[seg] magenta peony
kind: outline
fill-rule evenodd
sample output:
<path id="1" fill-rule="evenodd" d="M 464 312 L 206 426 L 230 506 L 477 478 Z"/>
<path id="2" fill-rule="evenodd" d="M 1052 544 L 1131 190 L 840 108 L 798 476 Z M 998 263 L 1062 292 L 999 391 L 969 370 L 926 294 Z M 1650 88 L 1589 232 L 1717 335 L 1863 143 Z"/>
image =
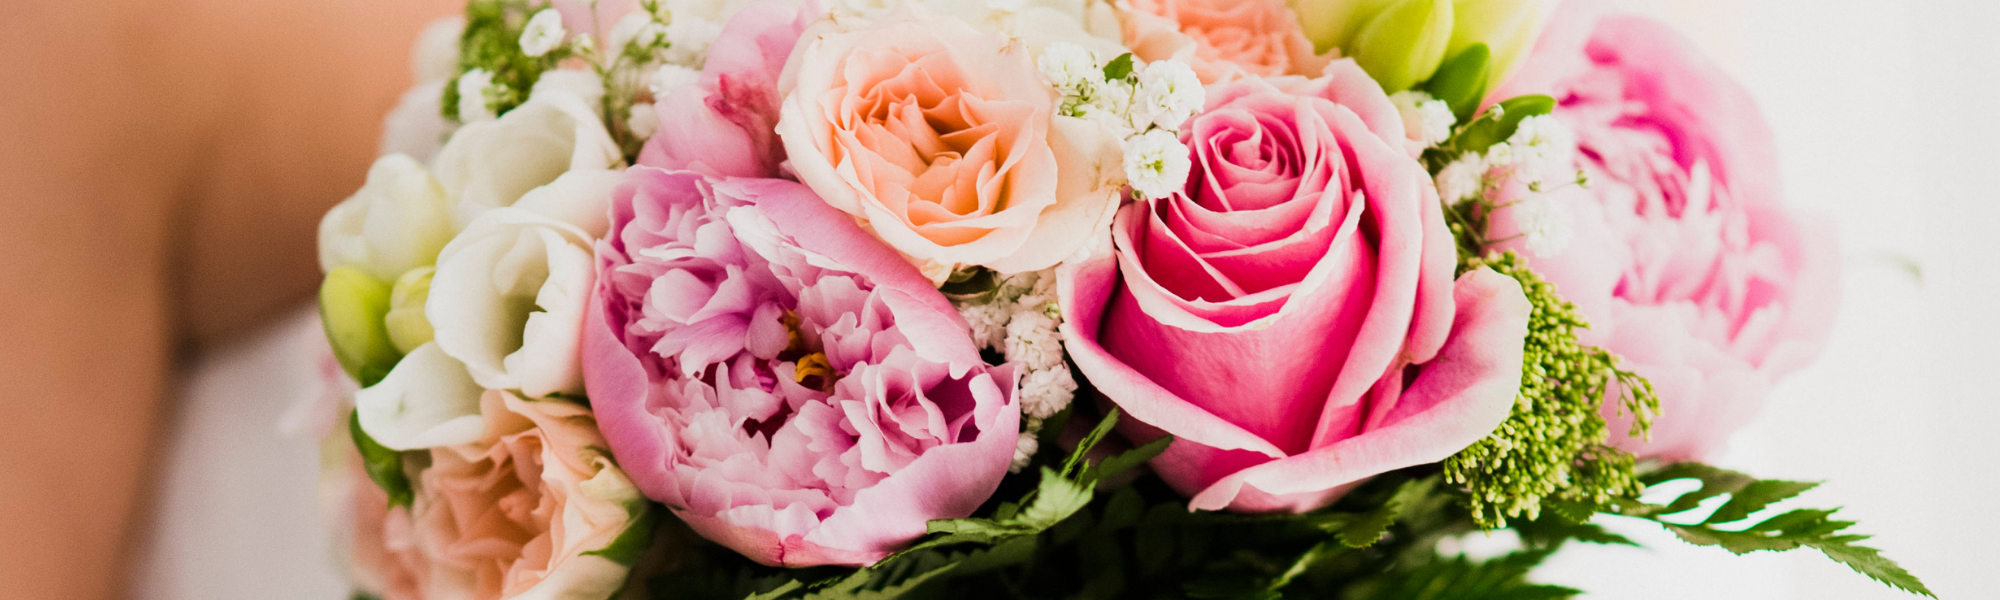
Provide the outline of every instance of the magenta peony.
<path id="1" fill-rule="evenodd" d="M 1152 466 L 1200 509 L 1258 512 L 1303 511 L 1325 506 L 1358 481 L 1389 470 L 1441 460 L 1490 433 L 1508 414 L 1518 387 L 1529 306 L 1515 281 L 1488 270 L 1469 273 L 1454 286 L 1455 249 L 1425 170 L 1404 151 L 1402 123 L 1378 85 L 1350 61 L 1338 61 L 1320 78 L 1247 79 L 1210 87 L 1207 109 L 1182 128 L 1196 166 L 1184 191 L 1156 202 L 1127 205 L 1114 223 L 1114 251 L 1063 270 L 1064 337 L 1076 363 L 1095 385 L 1133 418 L 1125 431 L 1139 442 L 1167 432 L 1178 439 Z"/>
<path id="2" fill-rule="evenodd" d="M 692 173 L 638 167 L 614 199 L 612 233 L 598 245 L 601 277 L 586 332 L 585 369 L 589 392 L 614 452 L 645 494 L 664 503 L 695 530 L 766 565 L 871 565 L 925 533 L 928 520 L 969 516 L 996 488 L 1014 455 L 1020 415 L 1014 400 L 1015 367 L 987 367 L 972 343 L 966 323 L 913 266 L 801 184 L 773 179 L 711 179 Z"/>
<path id="3" fill-rule="evenodd" d="M 1554 116 L 1574 131 L 1589 189 L 1565 188 L 1551 197 L 1574 217 L 1575 239 L 1564 251 L 1548 256 L 1524 255 L 1593 325 L 1579 339 L 1622 355 L 1625 365 L 1651 381 L 1664 404 L 1649 441 L 1614 435 L 1618 444 L 1641 455 L 1675 461 L 1713 458 L 1731 433 L 1753 419 L 1774 381 L 1815 359 L 1827 337 L 1838 302 L 1838 251 L 1828 223 L 1789 211 L 1782 203 L 1773 138 L 1750 95 L 1665 24 L 1634 16 L 1599 17 L 1588 3 L 1565 4 L 1520 73 L 1495 94 L 1496 99 L 1539 92 L 1559 99 Z M 1507 210 L 1494 218 L 1492 238 L 1508 238 L 1517 227 Z M 1615 433 L 1624 433 L 1630 415 L 1618 416 L 1607 403 Z"/>

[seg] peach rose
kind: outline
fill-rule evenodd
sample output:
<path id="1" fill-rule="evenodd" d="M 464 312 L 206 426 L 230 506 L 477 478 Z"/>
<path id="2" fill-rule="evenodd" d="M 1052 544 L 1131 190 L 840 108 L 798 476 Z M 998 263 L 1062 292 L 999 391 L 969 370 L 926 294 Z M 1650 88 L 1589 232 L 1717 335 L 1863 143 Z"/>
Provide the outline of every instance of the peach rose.
<path id="1" fill-rule="evenodd" d="M 562 400 L 526 400 L 514 394 L 490 390 L 481 401 L 488 428 L 484 441 L 431 450 L 432 464 L 417 477 L 417 496 L 409 532 L 423 560 L 414 585 L 423 598 L 606 598 L 623 587 L 629 567 L 603 554 L 645 512 L 643 497 L 611 460 L 589 408 Z M 390 548 L 398 546 L 400 534 L 392 518 L 385 532 Z"/>
<path id="2" fill-rule="evenodd" d="M 797 176 L 833 206 L 851 215 L 935 279 L 961 265 L 979 265 L 1010 273 L 1045 269 L 1075 253 L 1094 231 L 1105 228 L 1124 182 L 1118 139 L 1094 123 L 1055 114 L 1055 91 L 1041 81 L 1029 48 L 999 33 L 984 33 L 957 19 L 932 16 L 921 7 L 905 6 L 880 19 L 825 19 L 806 32 L 781 77 L 782 107 L 777 129 Z"/>
<path id="3" fill-rule="evenodd" d="M 1293 75 L 1317 76 L 1330 61 L 1330 56 L 1316 55 L 1311 41 L 1307 39 L 1296 16 L 1283 0 L 1132 0 L 1124 16 L 1125 39 L 1136 57 L 1149 62 L 1170 59 L 1189 63 L 1204 83 L 1213 84 L 1249 75 L 1260 76 Z"/>

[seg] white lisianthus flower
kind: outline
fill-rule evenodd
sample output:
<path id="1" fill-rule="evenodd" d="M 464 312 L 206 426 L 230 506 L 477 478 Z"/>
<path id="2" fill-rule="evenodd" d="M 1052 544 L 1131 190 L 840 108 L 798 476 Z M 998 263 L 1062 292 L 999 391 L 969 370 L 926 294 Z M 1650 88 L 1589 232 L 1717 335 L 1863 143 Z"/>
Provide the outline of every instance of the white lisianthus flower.
<path id="1" fill-rule="evenodd" d="M 523 52 L 530 57 L 540 57 L 560 46 L 568 32 L 564 28 L 560 12 L 552 8 L 540 10 L 533 16 L 524 27 L 519 43 Z"/>
<path id="2" fill-rule="evenodd" d="M 463 362 L 474 381 L 487 388 L 517 390 L 531 397 L 583 392 L 580 356 L 582 321 L 595 280 L 593 252 L 594 241 L 608 229 L 607 209 L 612 191 L 623 177 L 618 171 L 574 171 L 526 195 L 517 205 L 487 211 L 442 250 L 424 310 L 434 330 L 435 344 L 448 355 Z"/>
<path id="3" fill-rule="evenodd" d="M 458 107 L 459 121 L 468 124 L 492 120 L 496 117 L 489 101 L 490 91 L 493 86 L 493 73 L 484 69 L 472 69 L 459 77 L 455 84 L 459 95 Z"/>
<path id="4" fill-rule="evenodd" d="M 324 215 L 319 227 L 318 251 L 321 268 L 327 271 L 344 266 L 357 268 L 383 282 L 393 282 L 405 272 L 432 264 L 453 233 L 450 206 L 440 185 L 416 159 L 401 153 L 379 158 L 371 168 L 363 188 Z"/>
<path id="5" fill-rule="evenodd" d="M 1147 198 L 1163 198 L 1185 187 L 1192 165 L 1188 148 L 1171 132 L 1156 129 L 1127 140 L 1124 152 L 1124 167 L 1131 187 Z"/>
<path id="6" fill-rule="evenodd" d="M 420 346 L 402 359 L 381 382 L 354 393 L 356 415 L 363 430 L 378 443 L 392 449 L 406 451 L 478 442 L 486 430 L 480 409 L 480 399 L 485 390 L 470 377 L 464 364 L 440 351 L 434 342 Z"/>
<path id="7" fill-rule="evenodd" d="M 465 226 L 485 211 L 512 205 L 530 190 L 550 183 L 571 170 L 601 170 L 622 165 L 622 153 L 605 129 L 593 104 L 568 88 L 538 85 L 528 101 L 496 120 L 468 124 L 459 130 L 438 154 L 433 171 L 453 205 L 455 222 Z"/>
<path id="8" fill-rule="evenodd" d="M 1104 81 L 1102 67 L 1092 52 L 1082 46 L 1067 42 L 1057 42 L 1049 45 L 1037 61 L 1038 69 L 1053 87 L 1075 94 L 1085 94 Z"/>
<path id="9" fill-rule="evenodd" d="M 1205 101 L 1205 90 L 1197 74 L 1185 63 L 1173 60 L 1161 60 L 1149 64 L 1140 72 L 1136 106 L 1156 126 L 1175 131 L 1193 115 L 1203 108 Z"/>
<path id="10" fill-rule="evenodd" d="M 1559 253 L 1568 247 L 1574 235 L 1574 218 L 1566 209 L 1546 194 L 1534 193 L 1521 200 L 1514 208 L 1513 217 L 1521 232 L 1527 250 L 1537 256 L 1551 256 Z"/>

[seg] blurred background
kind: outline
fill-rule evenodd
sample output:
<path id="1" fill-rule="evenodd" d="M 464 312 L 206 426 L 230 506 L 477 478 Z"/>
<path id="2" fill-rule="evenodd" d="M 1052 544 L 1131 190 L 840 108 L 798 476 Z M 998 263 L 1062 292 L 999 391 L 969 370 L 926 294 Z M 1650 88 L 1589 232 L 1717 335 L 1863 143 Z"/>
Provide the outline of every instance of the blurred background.
<path id="1" fill-rule="evenodd" d="M 428 20 L 456 10 L 455 0 L 343 0 L 331 3 L 177 0 L 128 6 L 14 0 L 6 4 L 18 26 L 0 38 L 0 297 L 0 412 L 0 476 L 0 598 L 104 597 L 119 578 L 115 566 L 77 567 L 77 562 L 121 547 L 135 569 L 130 598 L 346 598 L 315 501 L 319 452 L 313 439 L 283 433 L 311 426 L 311 416 L 287 412 L 318 388 L 312 233 L 320 213 L 361 184 L 383 116 L 409 82 L 408 49 Z M 1882 549 L 1948 599 L 2000 598 L 2000 500 L 2000 327 L 2000 262 L 1993 251 L 2000 211 L 2000 3 L 1983 0 L 1628 0 L 1622 5 L 1676 23 L 1752 89 L 1778 136 L 1790 202 L 1837 219 L 1845 254 L 1844 308 L 1824 357 L 1780 385 L 1760 422 L 1737 436 L 1722 465 L 1765 477 L 1829 481 L 1797 504 L 1837 507 Z M 1905 597 L 1811 553 L 1731 555 L 1685 545 L 1660 531 L 1607 522 L 1649 548 L 1577 548 L 1554 559 L 1539 578 L 1588 590 L 1598 599 L 1889 599 Z M 40 569 L 69 569 L 77 578 L 63 587 L 33 589 L 8 583 Z M 122 503 L 73 492 L 122 486 L 141 490 Z M 28 463 L 21 448 L 65 447 L 60 460 Z M 29 519 L 10 508 L 63 505 L 62 517 Z M 84 539 L 23 552 L 21 539 Z M 147 456 L 150 462 L 106 460 L 121 455 Z"/>

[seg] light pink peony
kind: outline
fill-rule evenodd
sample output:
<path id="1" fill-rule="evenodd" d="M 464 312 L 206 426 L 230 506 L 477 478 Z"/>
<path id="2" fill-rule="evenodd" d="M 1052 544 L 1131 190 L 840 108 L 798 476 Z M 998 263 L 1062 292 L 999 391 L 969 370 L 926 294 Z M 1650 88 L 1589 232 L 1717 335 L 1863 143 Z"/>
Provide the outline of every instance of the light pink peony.
<path id="1" fill-rule="evenodd" d="M 1518 387 L 1529 306 L 1514 280 L 1483 269 L 1453 283 L 1455 247 L 1425 170 L 1402 150 L 1401 123 L 1378 85 L 1350 61 L 1339 61 L 1320 79 L 1245 79 L 1209 88 L 1207 109 L 1184 125 L 1182 139 L 1193 151 L 1194 170 L 1185 191 L 1155 202 L 1127 205 L 1114 224 L 1115 252 L 1063 268 L 1061 286 L 1066 347 L 1093 384 L 1132 417 L 1125 432 L 1140 443 L 1166 432 L 1178 438 L 1152 465 L 1169 484 L 1192 497 L 1192 508 L 1254 512 L 1305 511 L 1326 505 L 1357 483 L 1381 472 L 1441 460 L 1489 434 L 1510 411 Z"/>
<path id="2" fill-rule="evenodd" d="M 1026 46 L 1004 34 L 980 31 L 958 18 L 933 16 L 917 5 L 905 4 L 878 19 L 827 19 L 810 29 L 788 63 L 781 87 L 785 95 L 777 130 L 799 178 L 833 206 L 850 215 L 938 281 L 959 265 L 982 265 L 1006 273 L 1042 270 L 1072 255 L 1108 221 L 1125 180 L 1117 137 L 1089 121 L 1056 115 L 1055 92 L 1043 81 Z"/>
<path id="3" fill-rule="evenodd" d="M 396 513 L 389 514 L 384 541 L 402 568 L 415 568 L 414 588 L 425 598 L 497 599 L 523 597 L 546 598 L 607 597 L 622 587 L 629 569 L 612 558 L 591 553 L 607 549 L 643 512 L 643 499 L 601 449 L 605 444 L 587 407 L 561 400 L 526 400 L 514 394 L 490 390 L 481 402 L 489 433 L 482 442 L 431 450 L 431 465 L 413 480 L 418 494 L 405 533 Z M 399 583 L 390 592 L 406 589 Z"/>
<path id="4" fill-rule="evenodd" d="M 1132 0 L 1123 15 L 1126 41 L 1137 58 L 1147 61 L 1174 59 L 1190 64 L 1204 83 L 1216 83 L 1244 76 L 1317 75 L 1331 59 L 1314 53 L 1313 43 L 1306 37 L 1296 16 L 1284 0 Z"/>
<path id="5" fill-rule="evenodd" d="M 717 177 L 777 177 L 786 154 L 776 133 L 780 98 L 777 81 L 802 32 L 821 12 L 813 2 L 801 9 L 784 2 L 768 1 L 750 5 L 734 15 L 709 49 L 699 82 L 672 91 L 655 102 L 661 124 L 657 134 L 648 141 L 637 164 L 672 170 L 690 170 Z"/>
<path id="6" fill-rule="evenodd" d="M 599 243 L 600 285 L 586 329 L 585 372 L 593 404 L 601 411 L 610 445 L 645 494 L 666 504 L 696 531 L 765 565 L 871 565 L 925 533 L 927 520 L 968 516 L 994 491 L 1009 466 L 1017 442 L 1019 414 L 1014 398 L 1015 368 L 985 366 L 954 308 L 909 263 L 800 184 L 771 178 L 714 180 L 695 174 L 638 167 L 614 200 L 612 233 Z"/>
<path id="7" fill-rule="evenodd" d="M 1773 382 L 1815 359 L 1827 337 L 1838 302 L 1838 250 L 1828 222 L 1789 211 L 1782 203 L 1773 138 L 1750 95 L 1667 25 L 1637 16 L 1600 16 L 1590 3 L 1570 2 L 1558 13 L 1536 50 L 1494 98 L 1540 93 L 1560 100 L 1554 116 L 1575 131 L 1590 189 L 1567 188 L 1554 196 L 1574 216 L 1576 237 L 1566 250 L 1551 256 L 1524 255 L 1593 325 L 1579 339 L 1620 354 L 1629 368 L 1652 381 L 1664 405 L 1649 442 L 1614 434 L 1617 444 L 1641 455 L 1671 460 L 1712 458 L 1731 434 L 1754 418 Z M 1495 217 L 1493 237 L 1509 237 L 1516 227 L 1505 210 Z M 1614 418 L 1614 432 L 1622 435 L 1630 421 L 1629 415 Z"/>

